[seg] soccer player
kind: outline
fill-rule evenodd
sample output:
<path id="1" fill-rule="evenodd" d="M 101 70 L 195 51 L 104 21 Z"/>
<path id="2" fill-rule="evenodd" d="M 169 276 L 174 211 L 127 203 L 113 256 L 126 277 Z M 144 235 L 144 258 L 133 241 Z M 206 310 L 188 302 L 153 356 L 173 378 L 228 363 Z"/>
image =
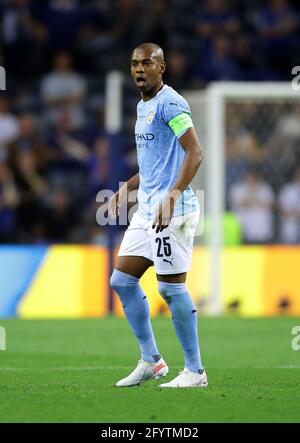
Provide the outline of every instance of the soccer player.
<path id="1" fill-rule="evenodd" d="M 117 387 L 127 387 L 141 384 L 150 379 L 158 379 L 167 375 L 169 370 L 157 347 L 150 320 L 148 301 L 139 284 L 139 280 L 146 270 L 154 264 L 158 282 L 159 292 L 166 302 L 171 312 L 173 323 L 184 354 L 184 368 L 175 379 L 159 386 L 164 388 L 205 387 L 209 384 L 201 360 L 198 340 L 197 321 L 197 312 L 185 284 L 186 276 L 191 260 L 194 234 L 199 218 L 199 206 L 195 195 L 189 185 L 197 171 L 202 160 L 201 148 L 193 126 L 190 109 L 185 99 L 169 86 L 164 84 L 162 78 L 166 68 L 163 51 L 160 47 L 152 43 L 143 43 L 133 51 L 131 59 L 131 75 L 141 95 L 141 99 L 137 106 L 137 117 L 135 133 L 139 172 L 117 191 L 109 201 L 109 212 L 112 217 L 118 216 L 120 206 L 127 200 L 127 192 L 138 188 L 138 210 L 134 215 L 121 243 L 116 265 L 110 280 L 111 286 L 117 293 L 122 303 L 125 315 L 138 341 L 141 352 L 141 357 L 136 368 L 125 378 L 117 382 Z"/>

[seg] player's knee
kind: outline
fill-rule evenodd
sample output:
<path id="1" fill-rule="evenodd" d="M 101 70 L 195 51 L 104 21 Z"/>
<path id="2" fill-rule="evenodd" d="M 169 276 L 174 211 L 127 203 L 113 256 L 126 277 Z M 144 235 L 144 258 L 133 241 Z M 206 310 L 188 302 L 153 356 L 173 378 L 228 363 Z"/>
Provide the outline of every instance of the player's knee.
<path id="1" fill-rule="evenodd" d="M 181 294 L 186 292 L 186 287 L 185 283 L 175 283 L 177 284 L 159 281 L 158 284 L 158 289 L 160 294 L 166 301 L 168 303 L 171 301 L 172 297 L 177 296 L 175 295 Z"/>
<path id="2" fill-rule="evenodd" d="M 131 286 L 138 284 L 138 279 L 135 277 L 129 274 L 127 274 L 118 270 L 119 269 L 114 269 L 110 279 L 110 285 L 113 289 L 117 291 L 119 288 Z"/>
<path id="3" fill-rule="evenodd" d="M 120 287 L 122 287 L 126 286 L 126 279 L 125 275 L 116 269 L 114 269 L 110 279 L 110 286 L 115 290 L 116 290 Z"/>
<path id="4" fill-rule="evenodd" d="M 197 312 L 193 302 L 186 288 L 185 283 L 181 283 L 175 284 L 171 283 L 159 282 L 158 285 L 159 292 L 164 299 L 168 304 L 172 314 L 172 319 L 178 321 L 185 321 L 189 320 L 191 316 L 197 315 Z"/>

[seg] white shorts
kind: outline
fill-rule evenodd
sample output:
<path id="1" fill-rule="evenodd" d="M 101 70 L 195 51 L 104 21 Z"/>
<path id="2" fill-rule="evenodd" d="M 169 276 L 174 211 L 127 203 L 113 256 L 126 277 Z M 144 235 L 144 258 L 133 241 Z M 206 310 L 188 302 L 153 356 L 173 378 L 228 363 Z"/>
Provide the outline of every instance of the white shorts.
<path id="1" fill-rule="evenodd" d="M 153 220 L 146 220 L 135 213 L 128 228 L 125 233 L 119 251 L 119 256 L 141 256 L 153 261 L 156 273 L 161 275 L 165 275 L 183 273 L 188 271 L 191 266 L 193 242 L 195 233 L 199 219 L 199 210 L 182 216 L 172 218 L 169 226 L 161 232 L 157 233 L 152 228 L 152 224 Z"/>

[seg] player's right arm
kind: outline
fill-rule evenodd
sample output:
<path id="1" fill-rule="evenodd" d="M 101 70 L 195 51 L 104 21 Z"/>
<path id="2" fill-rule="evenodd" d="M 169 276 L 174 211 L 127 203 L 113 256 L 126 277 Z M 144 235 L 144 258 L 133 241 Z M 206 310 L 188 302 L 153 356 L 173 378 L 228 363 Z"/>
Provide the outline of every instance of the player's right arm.
<path id="1" fill-rule="evenodd" d="M 137 173 L 121 186 L 119 189 L 111 198 L 108 205 L 109 216 L 114 219 L 119 215 L 119 210 L 121 206 L 124 202 L 128 200 L 128 193 L 138 188 L 140 182 L 139 177 L 139 173 Z"/>

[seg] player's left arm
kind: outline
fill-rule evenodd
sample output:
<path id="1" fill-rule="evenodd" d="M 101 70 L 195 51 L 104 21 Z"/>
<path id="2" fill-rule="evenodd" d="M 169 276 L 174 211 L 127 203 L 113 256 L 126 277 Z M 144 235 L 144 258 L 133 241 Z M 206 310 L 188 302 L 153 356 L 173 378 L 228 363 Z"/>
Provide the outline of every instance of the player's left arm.
<path id="1" fill-rule="evenodd" d="M 173 187 L 170 191 L 167 198 L 161 203 L 157 211 L 152 227 L 155 228 L 157 233 L 169 226 L 173 213 L 176 202 L 182 193 L 191 182 L 197 171 L 203 159 L 203 155 L 198 137 L 195 131 L 194 127 L 190 127 L 179 137 L 179 141 L 186 154 L 177 179 Z"/>
<path id="2" fill-rule="evenodd" d="M 180 144 L 186 153 L 182 166 L 180 170 L 178 178 L 172 189 L 170 193 L 178 191 L 183 192 L 191 182 L 200 166 L 203 159 L 203 156 L 199 140 L 194 128 L 195 127 L 190 127 L 179 139 Z"/>

